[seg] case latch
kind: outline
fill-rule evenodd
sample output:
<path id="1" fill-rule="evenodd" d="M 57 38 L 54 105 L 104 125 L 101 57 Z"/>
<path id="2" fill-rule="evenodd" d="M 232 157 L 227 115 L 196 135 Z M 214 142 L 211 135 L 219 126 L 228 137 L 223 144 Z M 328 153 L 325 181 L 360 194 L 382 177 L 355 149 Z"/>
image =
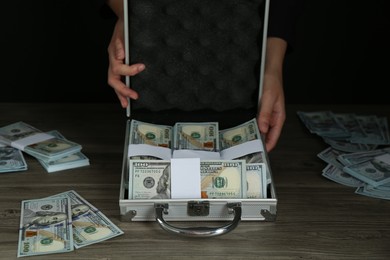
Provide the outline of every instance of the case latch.
<path id="1" fill-rule="evenodd" d="M 207 216 L 209 215 L 210 203 L 207 201 L 189 201 L 187 205 L 187 214 L 190 216 Z"/>

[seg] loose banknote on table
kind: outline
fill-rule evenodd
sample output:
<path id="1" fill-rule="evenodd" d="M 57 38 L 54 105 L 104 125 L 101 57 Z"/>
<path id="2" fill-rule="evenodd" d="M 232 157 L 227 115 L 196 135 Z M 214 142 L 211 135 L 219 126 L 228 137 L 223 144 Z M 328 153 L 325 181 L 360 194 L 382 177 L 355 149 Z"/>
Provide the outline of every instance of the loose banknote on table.
<path id="1" fill-rule="evenodd" d="M 93 244 L 101 242 L 106 240 L 123 234 L 123 232 L 100 211 L 86 200 L 74 190 L 71 190 L 66 192 L 52 196 L 50 197 L 61 197 L 65 196 L 70 199 L 72 223 L 73 231 L 73 244 L 76 249 L 82 247 Z"/>
<path id="2" fill-rule="evenodd" d="M 57 197 L 22 201 L 18 248 L 17 256 L 20 257 L 38 255 L 69 252 L 74 250 L 73 239 L 71 205 L 69 197 L 65 196 L 59 196 Z"/>
<path id="3" fill-rule="evenodd" d="M 79 248 L 104 241 L 123 234 L 123 232 L 100 211 L 87 201 L 74 190 L 65 192 L 41 199 L 26 200 L 22 201 L 20 227 L 18 249 L 18 257 L 69 252 Z"/>
<path id="4" fill-rule="evenodd" d="M 310 132 L 321 136 L 324 142 L 331 146 L 316 155 L 328 164 L 322 171 L 322 176 L 343 185 L 356 188 L 355 193 L 362 195 L 383 199 L 390 199 L 390 156 L 390 135 L 387 118 L 370 114 L 359 115 L 354 113 L 334 113 L 331 111 L 319 111 L 309 112 L 297 111 L 299 117 Z"/>

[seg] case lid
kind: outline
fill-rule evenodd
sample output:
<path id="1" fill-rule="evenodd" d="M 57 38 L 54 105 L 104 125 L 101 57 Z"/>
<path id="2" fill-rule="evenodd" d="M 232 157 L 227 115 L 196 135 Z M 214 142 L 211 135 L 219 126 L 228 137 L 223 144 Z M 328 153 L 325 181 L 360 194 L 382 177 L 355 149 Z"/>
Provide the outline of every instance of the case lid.
<path id="1" fill-rule="evenodd" d="M 146 64 L 146 69 L 138 75 L 126 78 L 126 85 L 139 92 L 139 99 L 131 102 L 131 110 L 162 111 L 207 111 L 216 112 L 248 110 L 251 118 L 256 114 L 262 87 L 262 77 L 264 69 L 264 59 L 269 0 L 131 0 L 124 0 L 126 60 L 126 64 L 141 63 Z M 130 106 L 127 114 L 130 116 Z"/>

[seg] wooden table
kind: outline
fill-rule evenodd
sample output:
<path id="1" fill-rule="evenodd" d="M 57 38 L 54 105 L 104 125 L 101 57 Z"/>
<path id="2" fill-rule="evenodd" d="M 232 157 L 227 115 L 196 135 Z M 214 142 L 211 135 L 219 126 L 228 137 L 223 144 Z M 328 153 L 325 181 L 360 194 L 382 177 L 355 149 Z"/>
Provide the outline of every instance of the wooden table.
<path id="1" fill-rule="evenodd" d="M 89 157 L 91 166 L 49 174 L 33 157 L 26 155 L 29 170 L 22 172 L 0 174 L 0 259 L 15 259 L 17 254 L 18 234 L 21 200 L 45 197 L 73 189 L 101 211 L 124 231 L 124 235 L 68 253 L 33 257 L 37 259 L 390 259 L 390 201 L 366 197 L 354 193 L 355 189 L 335 183 L 321 176 L 321 171 L 327 165 L 317 157 L 318 153 L 328 147 L 320 138 L 308 132 L 296 115 L 296 110 L 315 111 L 327 109 L 337 112 L 353 112 L 359 114 L 373 114 L 390 117 L 390 105 L 349 105 L 345 106 L 313 105 L 288 105 L 285 127 L 277 148 L 269 154 L 278 198 L 277 220 L 273 222 L 252 222 L 242 221 L 236 229 L 226 235 L 210 238 L 190 238 L 172 235 L 163 230 L 154 222 L 121 222 L 119 210 L 119 193 L 126 115 L 118 104 L 46 104 L 0 103 L 0 126 L 19 121 L 24 121 L 44 131 L 56 129 L 69 139 L 82 144 L 84 153 Z"/>

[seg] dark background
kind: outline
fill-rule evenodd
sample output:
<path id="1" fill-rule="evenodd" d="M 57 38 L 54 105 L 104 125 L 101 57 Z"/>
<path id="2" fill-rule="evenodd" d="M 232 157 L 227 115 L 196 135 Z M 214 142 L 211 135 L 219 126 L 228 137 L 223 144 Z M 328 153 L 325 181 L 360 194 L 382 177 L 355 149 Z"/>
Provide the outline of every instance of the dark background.
<path id="1" fill-rule="evenodd" d="M 20 0 L 2 2 L 0 14 L 1 33 L 0 40 L 2 58 L 1 75 L 1 89 L 0 102 L 118 102 L 113 90 L 107 84 L 107 48 L 115 20 L 101 13 L 94 0 Z M 388 0 L 354 1 L 347 0 L 317 1 L 306 0 L 303 14 L 298 23 L 295 51 L 287 56 L 285 66 L 286 103 L 350 103 L 385 104 L 389 99 L 387 94 L 390 56 L 389 45 L 390 17 Z"/>

